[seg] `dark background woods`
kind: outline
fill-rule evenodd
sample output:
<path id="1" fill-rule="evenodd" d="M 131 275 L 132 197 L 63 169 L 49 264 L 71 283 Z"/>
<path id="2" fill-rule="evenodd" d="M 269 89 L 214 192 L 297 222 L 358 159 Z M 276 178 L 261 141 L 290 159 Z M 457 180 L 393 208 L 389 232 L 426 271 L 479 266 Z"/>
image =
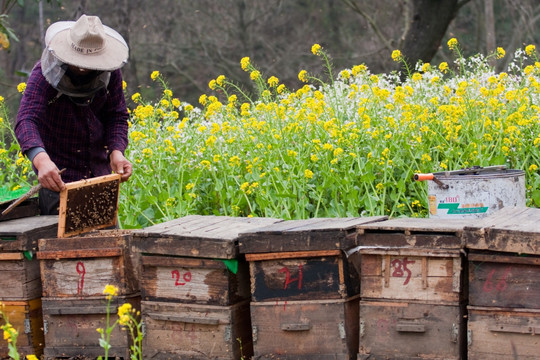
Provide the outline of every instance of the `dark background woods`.
<path id="1" fill-rule="evenodd" d="M 100 16 L 104 24 L 118 30 L 130 45 L 130 60 L 123 71 L 130 95 L 138 91 L 150 98 L 158 88 L 151 85 L 150 72 L 160 70 L 176 97 L 196 105 L 199 95 L 210 92 L 208 82 L 222 74 L 249 89 L 251 84 L 249 77 L 240 67 L 240 59 L 246 55 L 265 76 L 276 76 L 292 90 L 302 86 L 296 76 L 301 69 L 324 77 L 321 60 L 310 52 L 311 46 L 317 42 L 330 54 L 336 71 L 365 63 L 373 74 L 399 69 L 399 65 L 391 60 L 391 52 L 399 48 L 412 63 L 418 59 L 435 64 L 446 61 L 450 64 L 454 59 L 445 43 L 450 37 L 457 37 L 465 56 L 477 53 L 490 53 L 499 45 L 506 50 L 506 57 L 497 62 L 497 70 L 504 70 L 515 49 L 530 44 L 540 44 L 539 22 L 540 16 L 540 1 L 536 0 L 303 0 L 156 0 L 150 1 L 140 0 L 62 1 L 61 7 L 55 2 L 25 0 L 23 7 L 15 6 L 9 13 L 9 23 L 19 38 L 19 42 L 12 41 L 9 51 L 0 50 L 0 93 L 15 110 L 18 103 L 16 84 L 26 80 L 23 73 L 28 73 L 41 53 L 43 32 L 50 23 L 60 20 L 74 20 L 83 13 Z"/>

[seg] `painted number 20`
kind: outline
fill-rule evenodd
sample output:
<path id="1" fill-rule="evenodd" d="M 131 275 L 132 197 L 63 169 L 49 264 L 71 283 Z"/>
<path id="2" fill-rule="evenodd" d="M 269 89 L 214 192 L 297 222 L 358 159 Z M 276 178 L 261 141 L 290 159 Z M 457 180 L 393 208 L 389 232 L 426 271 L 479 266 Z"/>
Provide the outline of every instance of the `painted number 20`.
<path id="1" fill-rule="evenodd" d="M 191 272 L 185 272 L 182 276 L 178 270 L 174 270 L 172 271 L 171 272 L 172 278 L 175 279 L 175 286 L 182 286 L 191 281 L 191 276 L 192 278 Z M 182 278 L 184 282 L 181 281 Z"/>

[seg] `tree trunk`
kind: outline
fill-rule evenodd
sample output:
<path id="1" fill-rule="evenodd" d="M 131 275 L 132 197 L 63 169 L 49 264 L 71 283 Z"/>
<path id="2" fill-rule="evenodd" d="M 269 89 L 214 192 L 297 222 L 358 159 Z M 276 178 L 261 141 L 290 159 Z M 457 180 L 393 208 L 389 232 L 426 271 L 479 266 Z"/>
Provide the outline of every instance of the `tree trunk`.
<path id="1" fill-rule="evenodd" d="M 449 25 L 455 17 L 460 6 L 457 0 L 412 0 L 407 3 L 410 7 L 408 23 L 406 26 L 406 31 L 403 36 L 401 51 L 407 60 L 410 66 L 414 66 L 420 59 L 424 62 L 429 62 L 436 53 L 439 47 Z"/>
<path id="2" fill-rule="evenodd" d="M 493 5 L 493 0 L 484 0 L 485 25 L 486 31 L 486 50 L 488 55 L 494 52 L 496 47 L 495 28 L 495 23 Z M 490 58 L 490 63 L 493 67 L 496 62 L 496 58 Z"/>

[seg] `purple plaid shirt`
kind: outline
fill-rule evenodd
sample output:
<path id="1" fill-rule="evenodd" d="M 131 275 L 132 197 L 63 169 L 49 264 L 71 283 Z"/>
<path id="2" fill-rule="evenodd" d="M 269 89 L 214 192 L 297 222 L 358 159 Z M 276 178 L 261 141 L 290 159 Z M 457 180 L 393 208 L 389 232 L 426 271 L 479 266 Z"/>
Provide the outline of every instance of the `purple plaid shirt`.
<path id="1" fill-rule="evenodd" d="M 42 74 L 40 62 L 38 62 L 30 75 L 20 106 L 15 127 L 16 136 L 23 153 L 35 147 L 42 147 L 59 169 L 66 168 L 61 178 L 65 183 L 112 173 L 108 157 L 109 153 L 114 150 L 125 151 L 128 143 L 128 114 L 122 86 L 121 70 L 116 70 L 111 73 L 110 81 L 106 89 L 100 90 L 88 106 L 79 106 L 73 103 L 66 94 L 57 98 L 58 91 L 49 84 Z"/>

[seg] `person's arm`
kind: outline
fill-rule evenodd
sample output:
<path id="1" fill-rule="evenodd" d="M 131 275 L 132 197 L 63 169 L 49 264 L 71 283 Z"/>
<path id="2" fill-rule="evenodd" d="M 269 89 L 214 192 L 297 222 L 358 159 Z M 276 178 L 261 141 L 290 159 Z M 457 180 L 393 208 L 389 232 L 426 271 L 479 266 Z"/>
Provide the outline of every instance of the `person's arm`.
<path id="1" fill-rule="evenodd" d="M 60 176 L 57 166 L 52 162 L 45 149 L 39 130 L 39 122 L 46 117 L 47 96 L 49 87 L 47 82 L 41 73 L 41 68 L 39 62 L 34 68 L 28 80 L 25 91 L 22 97 L 15 126 L 15 135 L 23 153 L 30 159 L 38 175 L 38 180 L 44 187 L 54 191 L 61 191 L 65 186 Z"/>
<path id="2" fill-rule="evenodd" d="M 107 108 L 105 112 L 106 116 L 106 141 L 110 153 L 109 157 L 112 170 L 117 173 L 122 175 L 121 180 L 124 181 L 128 180 L 132 173 L 132 164 L 125 158 L 124 153 L 128 143 L 128 118 L 129 116 L 122 86 L 122 78 L 120 70 L 112 71 L 108 88 L 109 94 L 107 101 Z"/>

